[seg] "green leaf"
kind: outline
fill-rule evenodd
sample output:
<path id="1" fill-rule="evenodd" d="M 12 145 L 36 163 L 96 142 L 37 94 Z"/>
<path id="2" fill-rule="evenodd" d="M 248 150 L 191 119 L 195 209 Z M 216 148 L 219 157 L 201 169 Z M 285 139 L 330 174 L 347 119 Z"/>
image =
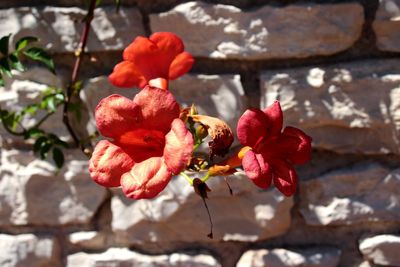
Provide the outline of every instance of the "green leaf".
<path id="1" fill-rule="evenodd" d="M 64 157 L 63 153 L 60 148 L 54 147 L 52 151 L 53 153 L 52 152 L 53 156 L 53 159 L 57 167 L 60 168 L 63 166 L 64 162 Z"/>
<path id="2" fill-rule="evenodd" d="M 56 111 L 56 107 L 55 98 L 53 97 L 49 97 L 47 101 L 47 107 L 50 112 L 54 112 Z"/>
<path id="3" fill-rule="evenodd" d="M 23 52 L 27 57 L 31 59 L 45 64 L 48 69 L 54 73 L 55 73 L 54 63 L 49 54 L 42 49 L 41 48 L 33 47 L 32 47 L 27 50 Z"/>
<path id="4" fill-rule="evenodd" d="M 33 138 L 37 138 L 43 135 L 44 133 L 43 131 L 37 128 L 32 128 L 25 131 L 24 136 L 25 139 Z"/>
<path id="5" fill-rule="evenodd" d="M 4 85 L 4 80 L 1 74 L 0 76 L 0 87 L 4 87 L 5 83 Z"/>
<path id="6" fill-rule="evenodd" d="M 10 35 L 4 36 L 0 39 L 0 52 L 5 56 L 9 55 L 8 54 L 9 39 L 11 35 L 12 34 L 8 34 Z"/>
<path id="7" fill-rule="evenodd" d="M 27 113 L 29 113 L 31 115 L 37 114 L 36 113 L 39 107 L 37 104 L 32 104 L 34 105 L 30 105 L 26 107 L 25 107 L 24 111 Z"/>
<path id="8" fill-rule="evenodd" d="M 35 142 L 33 148 L 34 152 L 38 152 L 44 144 L 48 142 L 48 137 L 46 136 L 42 136 L 38 138 Z"/>
<path id="9" fill-rule="evenodd" d="M 11 68 L 22 72 L 23 70 L 24 72 L 25 68 L 18 58 L 16 54 L 14 53 L 13 53 L 9 55 L 9 59 L 11 64 Z"/>
<path id="10" fill-rule="evenodd" d="M 35 37 L 31 36 L 26 36 L 21 38 L 16 42 L 15 46 L 15 50 L 18 51 L 20 51 L 25 48 L 25 47 L 31 43 L 39 41 L 39 39 Z"/>
<path id="11" fill-rule="evenodd" d="M 61 146 L 65 148 L 69 148 L 69 147 L 68 143 L 60 139 L 56 139 L 58 140 L 55 140 L 55 144 Z"/>
<path id="12" fill-rule="evenodd" d="M 0 70 L 2 74 L 6 74 L 7 76 L 12 77 L 11 70 L 11 68 L 7 57 L 4 57 L 0 59 Z"/>
<path id="13" fill-rule="evenodd" d="M 42 145 L 39 152 L 41 159 L 46 159 L 48 157 L 48 153 L 51 148 L 54 145 L 51 143 L 44 143 L 44 145 Z"/>

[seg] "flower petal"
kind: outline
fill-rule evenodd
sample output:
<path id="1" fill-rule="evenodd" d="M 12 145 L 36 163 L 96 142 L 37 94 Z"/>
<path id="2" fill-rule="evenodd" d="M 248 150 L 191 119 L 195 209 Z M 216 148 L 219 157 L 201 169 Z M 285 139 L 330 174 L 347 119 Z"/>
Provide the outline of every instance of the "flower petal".
<path id="1" fill-rule="evenodd" d="M 113 138 L 117 138 L 125 133 L 125 132 L 134 130 L 140 126 L 142 122 L 142 118 L 140 108 L 140 106 L 136 104 L 128 98 L 115 94 L 114 94 L 101 100 L 96 109 L 95 114 L 96 120 L 96 124 L 101 134 L 107 137 Z"/>
<path id="2" fill-rule="evenodd" d="M 106 140 L 101 140 L 96 146 L 89 162 L 89 171 L 90 175 L 95 182 L 103 186 L 108 187 L 115 187 L 120 186 L 120 181 L 122 174 L 130 170 L 135 163 L 134 160 L 119 147 Z"/>
<path id="3" fill-rule="evenodd" d="M 192 67 L 193 63 L 194 65 L 194 60 L 191 54 L 187 52 L 183 52 L 178 55 L 175 58 L 172 62 L 169 68 L 169 79 L 172 80 L 176 79 L 181 76 L 188 72 Z"/>
<path id="4" fill-rule="evenodd" d="M 165 136 L 166 142 L 163 156 L 165 160 L 165 164 L 168 166 L 168 170 L 174 174 L 180 173 L 185 167 L 189 161 L 191 157 L 193 149 L 193 143 L 194 143 L 192 134 L 188 131 L 184 123 L 179 119 L 175 119 L 172 123 L 170 132 Z"/>
<path id="5" fill-rule="evenodd" d="M 267 116 L 268 124 L 268 132 L 270 136 L 274 136 L 280 134 L 283 126 L 283 115 L 281 107 L 279 101 L 275 100 L 273 104 L 263 110 L 264 114 Z"/>
<path id="6" fill-rule="evenodd" d="M 153 87 L 147 86 L 140 93 L 136 95 L 133 101 L 141 107 L 142 114 L 145 125 L 143 126 L 147 129 L 155 129 L 161 131 L 166 134 L 170 131 L 171 124 L 174 119 L 179 117 L 180 109 L 178 104 L 173 96 L 169 91 Z"/>
<path id="7" fill-rule="evenodd" d="M 166 165 L 161 157 L 154 157 L 146 160 L 140 163 L 135 164 L 131 170 L 123 175 L 121 179 L 122 190 L 128 198 L 137 199 L 147 199 L 152 198 L 158 195 L 164 189 L 171 179 L 172 175 L 168 170 Z"/>
<path id="8" fill-rule="evenodd" d="M 279 150 L 280 156 L 284 158 L 294 164 L 303 164 L 310 160 L 311 156 L 311 143 L 312 139 L 302 131 L 298 128 L 287 126 L 277 141 L 276 149 Z"/>
<path id="9" fill-rule="evenodd" d="M 267 134 L 267 129 L 268 123 L 266 115 L 259 109 L 253 108 L 245 111 L 243 115 L 239 119 L 237 127 L 237 135 L 239 140 L 241 144 L 245 146 L 249 146 L 255 148 L 257 144 L 258 144 L 264 139 Z"/>
<path id="10" fill-rule="evenodd" d="M 278 189 L 281 192 L 286 196 L 292 196 L 296 191 L 298 181 L 298 177 L 295 171 L 292 166 L 283 160 L 274 160 L 271 164 L 273 171 L 273 178 L 274 184 Z"/>
<path id="11" fill-rule="evenodd" d="M 178 55 L 184 51 L 184 45 L 181 39 L 176 35 L 170 32 L 157 32 L 153 34 L 148 38 L 156 44 L 162 58 L 158 60 L 164 62 L 168 62 L 168 67 L 174 59 Z"/>
<path id="12" fill-rule="evenodd" d="M 136 65 L 131 62 L 127 61 L 122 61 L 121 63 L 117 64 L 114 68 L 113 72 L 109 75 L 109 80 L 113 85 L 118 87 L 125 88 L 140 87 L 140 88 L 144 87 L 147 83 L 144 76 L 136 66 Z"/>
<path id="13" fill-rule="evenodd" d="M 270 166 L 264 160 L 261 154 L 257 154 L 250 150 L 245 155 L 242 160 L 243 169 L 245 170 L 246 174 L 253 182 L 255 184 L 259 187 L 265 189 L 269 187 L 271 183 L 272 179 L 272 174 Z"/>

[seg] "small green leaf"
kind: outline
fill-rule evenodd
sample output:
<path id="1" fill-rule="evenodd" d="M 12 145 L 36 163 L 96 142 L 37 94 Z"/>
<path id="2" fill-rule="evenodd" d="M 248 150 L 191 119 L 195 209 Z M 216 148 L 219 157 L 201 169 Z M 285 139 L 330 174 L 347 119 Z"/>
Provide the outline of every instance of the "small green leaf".
<path id="1" fill-rule="evenodd" d="M 50 112 L 54 112 L 56 111 L 56 107 L 55 98 L 53 97 L 49 97 L 47 103 L 47 107 Z"/>
<path id="2" fill-rule="evenodd" d="M 0 52 L 5 56 L 9 55 L 8 54 L 9 39 L 11 35 L 12 34 L 8 34 L 10 35 L 4 36 L 0 39 Z"/>
<path id="3" fill-rule="evenodd" d="M 24 111 L 27 113 L 29 113 L 31 115 L 37 114 L 36 113 L 39 107 L 37 104 L 32 104 L 34 105 L 30 105 L 26 107 L 25 107 Z"/>
<path id="4" fill-rule="evenodd" d="M 4 57 L 0 59 L 0 70 L 2 74 L 6 74 L 7 76 L 12 77 L 11 68 L 7 57 Z"/>
<path id="5" fill-rule="evenodd" d="M 38 152 L 44 144 L 48 142 L 48 137 L 46 136 L 42 136 L 38 138 L 35 142 L 33 148 L 34 152 Z"/>
<path id="6" fill-rule="evenodd" d="M 4 87 L 5 83 L 4 85 L 4 80 L 1 74 L 0 76 L 0 87 Z"/>
<path id="7" fill-rule="evenodd" d="M 32 47 L 27 50 L 23 52 L 27 57 L 31 59 L 45 64 L 48 69 L 54 73 L 55 73 L 54 63 L 49 54 L 42 49 L 41 48 L 33 47 Z"/>
<path id="8" fill-rule="evenodd" d="M 68 143 L 60 139 L 56 139 L 58 140 L 55 140 L 55 144 L 61 146 L 65 148 L 69 148 L 69 147 Z"/>
<path id="9" fill-rule="evenodd" d="M 16 51 L 20 51 L 25 48 L 25 47 L 31 43 L 36 42 L 40 39 L 37 38 L 32 36 L 25 36 L 18 40 L 15 45 L 15 49 Z"/>
<path id="10" fill-rule="evenodd" d="M 52 151 L 53 153 L 53 159 L 56 165 L 59 169 L 63 166 L 64 162 L 64 157 L 63 153 L 60 148 L 54 147 Z"/>
<path id="11" fill-rule="evenodd" d="M 25 139 L 33 138 L 37 138 L 43 135 L 44 132 L 41 130 L 37 128 L 32 128 L 25 131 L 24 136 Z"/>
<path id="12" fill-rule="evenodd" d="M 16 54 L 13 53 L 9 55 L 9 59 L 11 64 L 11 68 L 22 72 L 23 70 L 24 72 L 25 68 L 16 55 Z"/>
<path id="13" fill-rule="evenodd" d="M 48 157 L 48 153 L 51 148 L 54 145 L 51 143 L 44 143 L 44 145 L 42 145 L 39 152 L 41 159 L 46 159 Z"/>

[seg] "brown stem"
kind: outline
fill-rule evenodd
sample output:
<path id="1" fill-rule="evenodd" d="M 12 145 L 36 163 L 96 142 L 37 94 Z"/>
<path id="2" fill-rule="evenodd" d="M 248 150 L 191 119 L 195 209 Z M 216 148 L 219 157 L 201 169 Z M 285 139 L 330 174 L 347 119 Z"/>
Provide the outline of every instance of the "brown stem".
<path id="1" fill-rule="evenodd" d="M 75 54 L 76 58 L 73 70 L 72 71 L 71 80 L 69 85 L 66 90 L 66 96 L 64 101 L 63 116 L 63 121 L 67 129 L 74 141 L 77 147 L 80 147 L 83 152 L 87 155 L 91 153 L 87 151 L 72 127 L 68 116 L 69 112 L 69 108 L 74 89 L 74 86 L 77 81 L 79 71 L 80 67 L 87 41 L 90 30 L 90 25 L 93 18 L 94 12 L 96 5 L 96 0 L 91 0 L 87 15 L 86 15 L 84 28 L 82 33 L 78 48 L 76 49 Z"/>

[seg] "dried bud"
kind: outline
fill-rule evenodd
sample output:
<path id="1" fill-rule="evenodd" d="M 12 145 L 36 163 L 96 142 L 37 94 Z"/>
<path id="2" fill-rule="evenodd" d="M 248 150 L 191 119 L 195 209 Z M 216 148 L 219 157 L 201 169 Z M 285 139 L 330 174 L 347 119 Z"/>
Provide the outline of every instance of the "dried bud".
<path id="1" fill-rule="evenodd" d="M 212 117 L 204 115 L 191 115 L 190 117 L 196 122 L 200 123 L 204 127 L 206 128 L 212 140 L 209 142 L 210 154 L 210 159 L 212 160 L 214 155 L 220 156 L 224 156 L 228 151 L 234 139 L 232 131 L 227 123 L 217 118 Z"/>
<path id="2" fill-rule="evenodd" d="M 194 180 L 193 178 L 193 186 L 195 191 L 199 196 L 203 198 L 203 199 L 208 198 L 207 192 L 210 192 L 211 190 L 207 185 L 207 184 L 200 179 L 199 178 L 195 178 Z"/>

